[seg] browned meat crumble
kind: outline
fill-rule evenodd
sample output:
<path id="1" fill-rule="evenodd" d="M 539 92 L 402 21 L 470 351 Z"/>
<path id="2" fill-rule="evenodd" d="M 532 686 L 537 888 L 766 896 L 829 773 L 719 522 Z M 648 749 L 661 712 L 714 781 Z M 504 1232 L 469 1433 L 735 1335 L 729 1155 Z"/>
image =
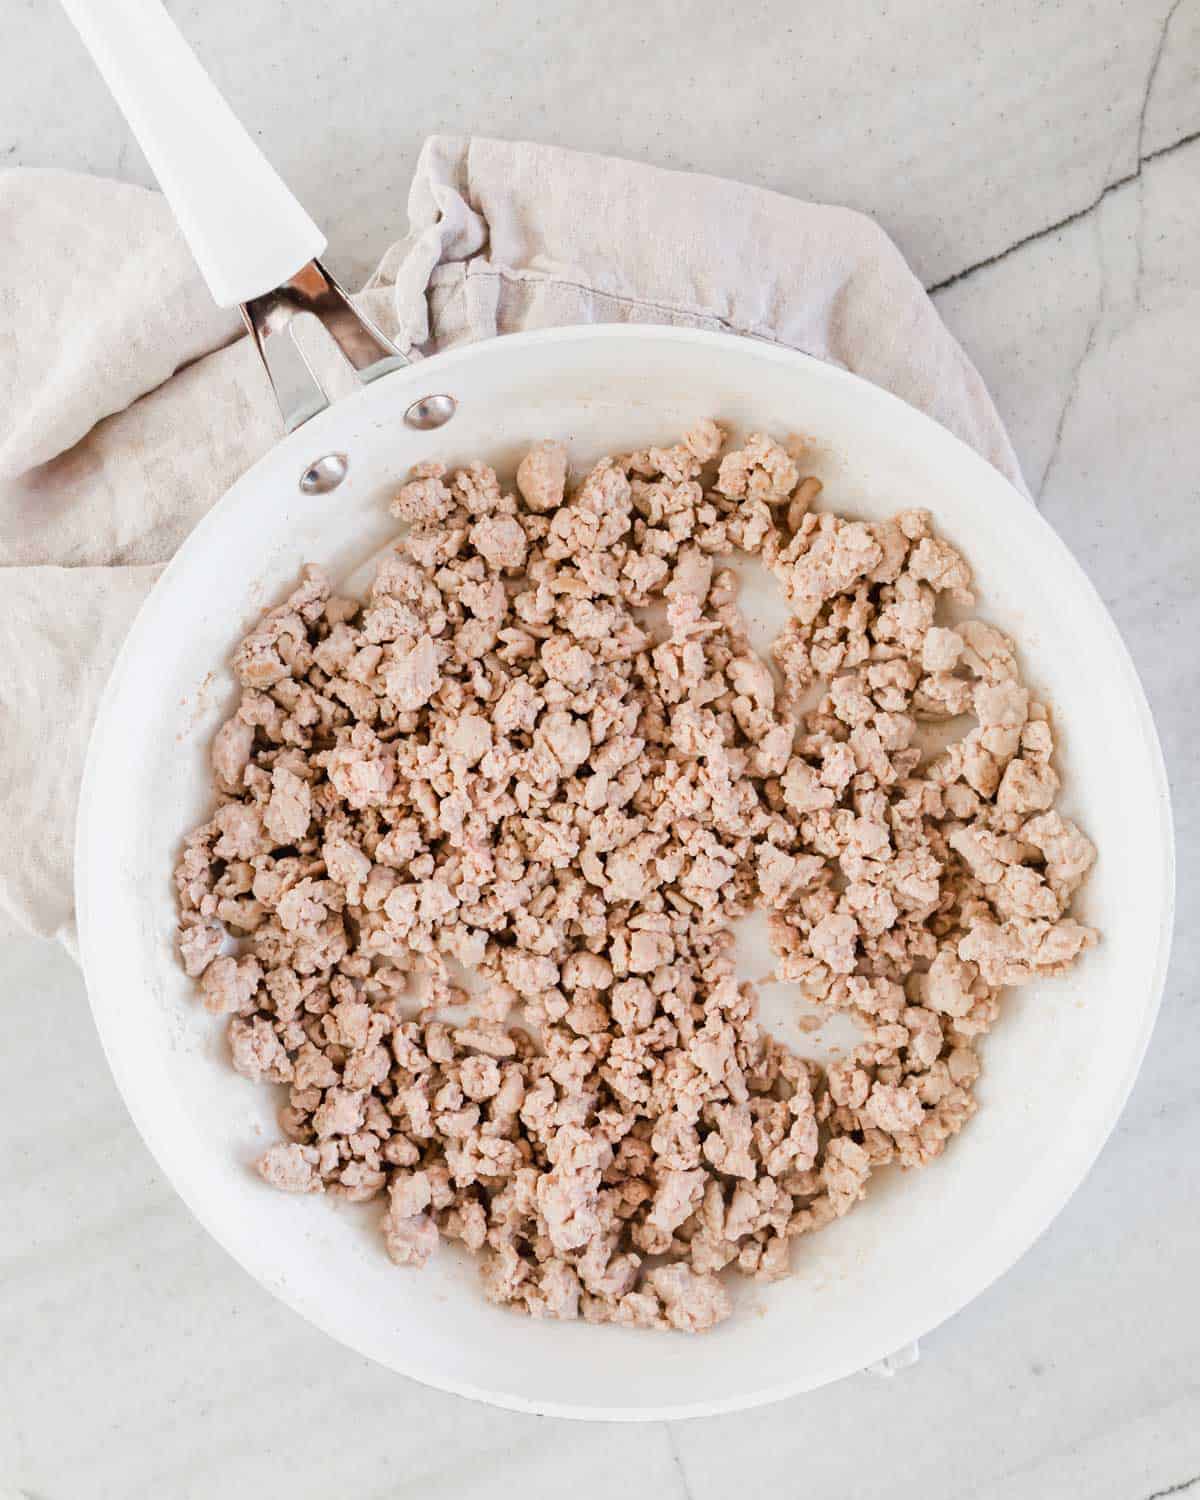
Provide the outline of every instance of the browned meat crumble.
<path id="1" fill-rule="evenodd" d="M 971 605 L 969 566 L 916 508 L 872 524 L 810 509 L 820 489 L 785 448 L 759 434 L 722 458 L 723 432 L 704 421 L 679 444 L 602 461 L 571 490 L 565 450 L 544 442 L 523 459 L 510 493 L 487 465 L 418 467 L 392 504 L 407 529 L 364 601 L 337 596 L 318 567 L 248 635 L 233 658 L 242 700 L 211 748 L 217 811 L 188 838 L 177 872 L 182 960 L 209 1011 L 226 1016 L 234 1068 L 287 1088 L 279 1142 L 257 1164 L 263 1179 L 284 1190 L 382 1199 L 385 1247 L 398 1264 L 421 1266 L 444 1235 L 480 1253 L 486 1295 L 534 1315 L 702 1331 L 730 1313 L 724 1268 L 769 1280 L 787 1274 L 790 1241 L 848 1212 L 881 1165 L 928 1163 L 973 1113 L 978 1039 L 997 1017 L 1002 987 L 1063 970 L 1096 936 L 1068 914 L 1095 851 L 1058 811 L 1050 716 L 1021 683 L 1012 642 L 980 620 L 946 624 L 943 600 Z M 753 987 L 736 979 L 732 923 L 765 906 L 778 969 L 804 1002 L 853 1015 L 862 1040 L 827 1069 L 796 1055 L 759 1026 Z M 793 616 L 772 647 L 775 671 L 750 647 L 727 554 L 756 553 L 785 591 Z M 962 731 L 933 756 L 916 744 L 922 720 Z"/>

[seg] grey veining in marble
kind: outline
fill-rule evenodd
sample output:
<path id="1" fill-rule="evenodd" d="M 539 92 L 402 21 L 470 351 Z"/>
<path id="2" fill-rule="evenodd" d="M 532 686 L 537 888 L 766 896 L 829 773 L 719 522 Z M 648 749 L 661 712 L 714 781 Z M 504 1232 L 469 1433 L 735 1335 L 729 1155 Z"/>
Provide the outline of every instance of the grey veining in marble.
<path id="1" fill-rule="evenodd" d="M 453 1497 L 630 1494 L 712 1500 L 818 1494 L 898 1500 L 969 1496 L 984 1500 L 1143 1500 L 1200 1489 L 1200 1151 L 1200 943 L 1190 919 L 1200 894 L 1200 796 L 1197 787 L 1200 518 L 1200 0 L 943 0 L 855 0 L 840 6 L 686 4 L 589 6 L 467 0 L 439 7 L 176 0 L 171 6 L 235 105 L 328 231 L 349 276 L 363 273 L 404 222 L 404 189 L 422 136 L 438 128 L 530 136 L 733 176 L 870 210 L 900 240 L 952 326 L 988 379 L 1043 509 L 1086 566 L 1129 642 L 1157 717 L 1176 797 L 1181 919 L 1161 1017 L 1129 1108 L 1089 1178 L 1047 1235 L 1002 1281 L 924 1342 L 922 1362 L 888 1382 L 865 1376 L 767 1410 L 689 1424 L 615 1429 L 515 1416 L 426 1391 L 340 1349 L 268 1298 L 208 1240 L 163 1181 L 135 1134 L 105 1068 L 78 975 L 65 954 L 22 940 L 0 944 L 0 998 L 6 1022 L 0 1177 L 0 1490 L 44 1500 L 232 1500 L 262 1496 Z M 144 168 L 55 6 L 11 1 L 0 15 L 0 161 L 77 168 L 144 180 Z"/>

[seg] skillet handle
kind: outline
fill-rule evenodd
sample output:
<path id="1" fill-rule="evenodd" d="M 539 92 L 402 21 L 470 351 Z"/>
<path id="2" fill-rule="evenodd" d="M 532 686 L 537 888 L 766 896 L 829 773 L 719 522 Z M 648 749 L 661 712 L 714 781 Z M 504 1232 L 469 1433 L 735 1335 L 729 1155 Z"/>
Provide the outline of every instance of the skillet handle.
<path id="1" fill-rule="evenodd" d="M 288 432 L 328 405 L 329 397 L 293 335 L 293 319 L 308 312 L 321 321 L 362 382 L 367 382 L 407 362 L 383 332 L 355 309 L 347 295 L 317 259 L 327 244 L 324 236 L 264 157 L 221 96 L 159 0 L 61 0 L 125 116 L 170 205 L 201 272 L 219 307 L 241 306 L 243 317 L 267 368 Z"/>
<path id="2" fill-rule="evenodd" d="M 325 249 L 325 237 L 274 171 L 225 102 L 159 0 L 61 0 L 125 116 L 164 193 L 218 306 L 232 308 L 281 284 Z"/>

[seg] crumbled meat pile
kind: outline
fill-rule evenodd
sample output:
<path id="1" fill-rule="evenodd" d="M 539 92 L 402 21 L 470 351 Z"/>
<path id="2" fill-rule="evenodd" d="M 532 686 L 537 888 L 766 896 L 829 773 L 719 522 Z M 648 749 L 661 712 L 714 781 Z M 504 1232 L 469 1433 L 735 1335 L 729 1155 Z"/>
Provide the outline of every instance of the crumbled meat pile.
<path id="1" fill-rule="evenodd" d="M 422 1265 L 445 1235 L 480 1253 L 487 1296 L 534 1315 L 703 1331 L 730 1313 L 723 1267 L 769 1280 L 787 1274 L 789 1242 L 848 1212 L 880 1165 L 928 1163 L 973 1113 L 978 1038 L 997 1017 L 1001 987 L 1065 969 L 1096 935 L 1066 914 L 1095 850 L 1057 811 L 1049 715 L 1021 684 L 1011 641 L 983 622 L 937 623 L 942 599 L 969 606 L 970 569 L 917 509 L 871 524 L 809 509 L 820 487 L 782 446 L 759 434 L 722 458 L 723 433 L 704 421 L 678 445 L 602 461 L 571 491 L 564 449 L 546 442 L 525 456 L 509 494 L 486 464 L 419 466 L 392 505 L 408 528 L 365 601 L 336 596 L 317 567 L 248 635 L 233 659 L 243 696 L 211 750 L 218 809 L 188 840 L 177 872 L 183 961 L 209 1011 L 227 1016 L 234 1068 L 288 1088 L 280 1142 L 257 1163 L 263 1179 L 284 1190 L 383 1198 L 386 1250 L 399 1265 Z M 733 921 L 766 906 L 779 976 L 810 1001 L 856 1018 L 862 1042 L 826 1069 L 795 1055 L 759 1026 L 753 988 L 735 977 Z M 793 616 L 772 647 L 775 672 L 751 649 L 723 554 L 756 553 L 783 586 Z M 915 742 L 921 720 L 963 720 L 958 739 L 929 756 Z"/>

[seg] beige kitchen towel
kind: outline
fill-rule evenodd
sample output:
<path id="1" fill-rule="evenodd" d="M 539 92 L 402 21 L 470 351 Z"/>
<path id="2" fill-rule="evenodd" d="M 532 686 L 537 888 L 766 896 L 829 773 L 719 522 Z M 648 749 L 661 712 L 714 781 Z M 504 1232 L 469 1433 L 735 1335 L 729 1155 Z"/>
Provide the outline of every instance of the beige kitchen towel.
<path id="1" fill-rule="evenodd" d="M 270 388 L 235 314 L 214 309 L 160 195 L 127 185 L 55 172 L 22 170 L 0 175 L 0 656 L 0 911 L 29 931 L 70 939 L 73 928 L 71 857 L 76 800 L 87 736 L 102 685 L 124 632 L 162 565 L 200 517 L 281 432 Z M 607 321 L 666 323 L 729 331 L 801 350 L 878 383 L 935 417 L 1021 486 L 1016 458 L 985 387 L 888 237 L 867 217 L 729 182 L 525 143 L 436 137 L 425 144 L 409 195 L 409 235 L 388 250 L 363 295 L 372 312 L 405 349 L 418 354 L 528 328 Z"/>

